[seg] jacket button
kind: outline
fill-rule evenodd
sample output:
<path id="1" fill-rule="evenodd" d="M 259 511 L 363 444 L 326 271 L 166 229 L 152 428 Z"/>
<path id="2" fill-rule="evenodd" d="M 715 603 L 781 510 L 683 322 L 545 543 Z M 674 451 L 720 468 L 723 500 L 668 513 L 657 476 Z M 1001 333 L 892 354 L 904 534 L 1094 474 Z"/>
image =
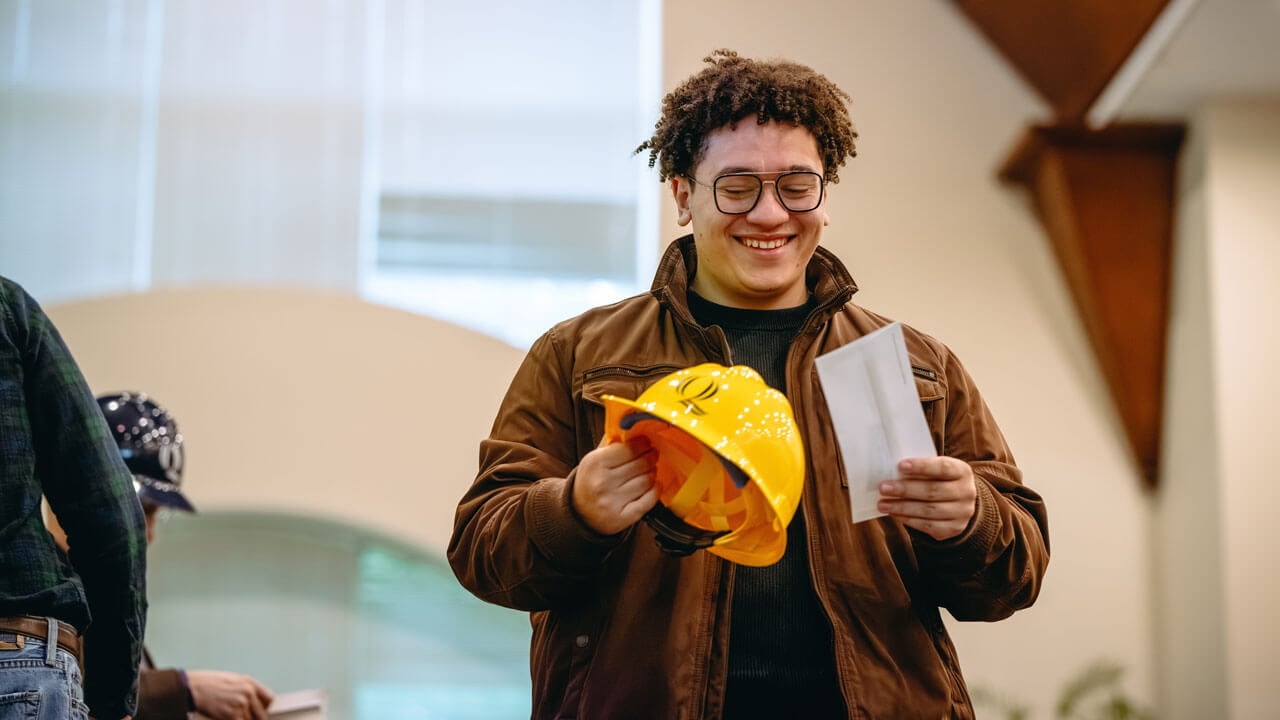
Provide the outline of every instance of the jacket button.
<path id="1" fill-rule="evenodd" d="M 590 639 L 588 635 L 583 634 L 576 637 L 575 640 L 575 645 L 579 648 L 584 648 L 590 643 Z"/>

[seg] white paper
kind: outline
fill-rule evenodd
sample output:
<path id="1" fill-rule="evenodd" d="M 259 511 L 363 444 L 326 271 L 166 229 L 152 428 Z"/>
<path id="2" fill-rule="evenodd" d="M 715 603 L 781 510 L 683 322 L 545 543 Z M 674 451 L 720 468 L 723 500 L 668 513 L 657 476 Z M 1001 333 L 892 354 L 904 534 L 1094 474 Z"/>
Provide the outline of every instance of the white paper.
<path id="1" fill-rule="evenodd" d="M 271 705 L 268 709 L 268 717 L 274 720 L 278 718 L 282 720 L 324 720 L 327 713 L 327 692 L 320 689 L 310 689 L 276 695 Z"/>
<path id="2" fill-rule="evenodd" d="M 877 509 L 879 482 L 898 477 L 896 466 L 900 460 L 911 457 L 928 457 L 936 455 L 914 382 L 900 323 L 893 323 L 817 358 L 816 365 L 831 416 L 848 482 L 852 516 L 855 523 L 885 515 Z"/>

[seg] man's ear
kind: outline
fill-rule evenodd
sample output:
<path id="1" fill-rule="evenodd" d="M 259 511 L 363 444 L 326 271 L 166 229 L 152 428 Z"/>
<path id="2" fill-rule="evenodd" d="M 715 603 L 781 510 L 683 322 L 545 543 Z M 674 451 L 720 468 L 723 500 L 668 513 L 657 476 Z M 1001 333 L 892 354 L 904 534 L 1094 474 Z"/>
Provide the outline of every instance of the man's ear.
<path id="1" fill-rule="evenodd" d="M 682 176 L 676 176 L 671 179 L 671 188 L 677 211 L 677 224 L 681 226 L 688 225 L 691 221 L 692 217 L 689 206 L 691 187 L 692 183 L 689 179 Z"/>

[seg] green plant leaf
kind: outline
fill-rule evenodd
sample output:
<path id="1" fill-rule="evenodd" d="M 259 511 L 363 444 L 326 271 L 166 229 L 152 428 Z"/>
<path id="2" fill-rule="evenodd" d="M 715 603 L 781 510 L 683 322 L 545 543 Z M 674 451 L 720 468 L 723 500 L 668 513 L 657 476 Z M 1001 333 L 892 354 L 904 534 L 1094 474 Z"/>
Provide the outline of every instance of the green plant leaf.
<path id="1" fill-rule="evenodd" d="M 1057 705 L 1057 718 L 1071 718 L 1083 700 L 1098 690 L 1117 686 L 1123 674 L 1123 668 L 1117 663 L 1110 661 L 1096 661 L 1087 667 L 1066 685 L 1059 697 Z"/>

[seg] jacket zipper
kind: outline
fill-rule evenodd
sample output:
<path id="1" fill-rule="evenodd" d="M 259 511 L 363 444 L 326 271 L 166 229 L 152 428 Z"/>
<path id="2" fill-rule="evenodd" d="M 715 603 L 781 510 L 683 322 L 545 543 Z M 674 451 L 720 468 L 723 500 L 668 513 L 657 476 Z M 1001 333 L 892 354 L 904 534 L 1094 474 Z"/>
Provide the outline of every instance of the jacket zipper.
<path id="1" fill-rule="evenodd" d="M 602 377 L 615 376 L 624 376 L 634 378 L 646 377 L 652 375 L 669 373 L 681 369 L 678 365 L 663 364 L 642 369 L 619 366 L 607 366 L 588 370 L 583 375 L 584 382 Z"/>
<path id="2" fill-rule="evenodd" d="M 936 382 L 938 379 L 937 373 L 929 369 L 913 365 L 911 367 L 912 374 L 920 378 Z"/>
<path id="3" fill-rule="evenodd" d="M 845 688 L 846 680 L 854 674 L 844 653 L 840 652 L 838 632 L 833 620 L 834 614 L 828 597 L 825 591 L 825 578 L 820 563 L 814 563 L 813 546 L 819 539 L 809 504 L 801 501 L 801 510 L 805 523 L 806 545 L 806 558 L 813 590 L 825 613 L 832 630 L 832 649 L 837 671 L 839 689 L 850 717 L 861 717 L 860 712 L 848 696 Z M 795 418 L 803 417 L 805 394 L 800 391 L 800 380 L 796 375 L 799 365 L 797 358 L 800 354 L 797 343 L 793 342 L 788 354 L 786 370 L 788 389 L 795 387 L 796 392 L 787 392 Z M 814 310 L 797 337 L 804 336 L 811 327 L 816 328 L 818 317 L 825 317 L 827 309 L 837 303 L 834 299 Z M 808 453 L 806 483 L 815 481 L 812 476 L 813 456 Z M 842 292 L 839 304 L 843 305 L 848 299 Z M 816 331 L 810 343 L 816 342 Z M 805 351 L 810 348 L 806 344 Z"/>

